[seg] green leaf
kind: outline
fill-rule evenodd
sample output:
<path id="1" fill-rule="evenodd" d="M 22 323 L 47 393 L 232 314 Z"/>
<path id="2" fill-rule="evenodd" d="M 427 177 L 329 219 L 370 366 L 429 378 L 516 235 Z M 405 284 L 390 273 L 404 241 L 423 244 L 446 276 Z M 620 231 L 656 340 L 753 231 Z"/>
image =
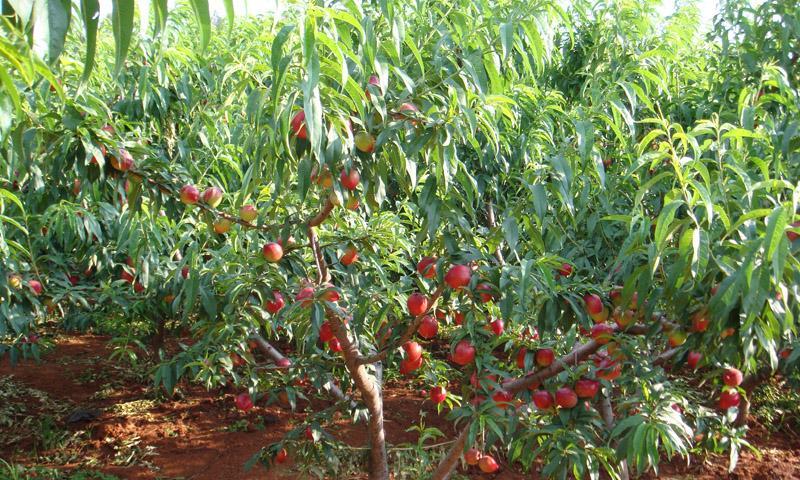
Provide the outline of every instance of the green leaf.
<path id="1" fill-rule="evenodd" d="M 729 139 L 733 138 L 737 139 L 746 138 L 759 138 L 762 136 L 756 132 L 741 128 L 737 128 L 726 132 L 723 136 L 724 139 Z"/>
<path id="2" fill-rule="evenodd" d="M 657 250 L 661 251 L 663 249 L 666 238 L 671 228 L 677 209 L 684 204 L 683 200 L 675 200 L 664 206 L 664 207 L 661 211 L 657 220 L 655 234 L 655 241 Z"/>
<path id="3" fill-rule="evenodd" d="M 692 241 L 693 253 L 691 261 L 691 268 L 692 276 L 696 278 L 700 277 L 701 278 L 708 263 L 710 255 L 709 240 L 707 232 L 700 229 L 694 229 L 692 236 Z"/>
<path id="4" fill-rule="evenodd" d="M 14 12 L 20 20 L 23 26 L 27 25 L 30 19 L 35 1 L 33 0 L 7 0 Z M 5 15 L 5 10 L 3 12 Z"/>
<path id="5" fill-rule="evenodd" d="M 118 0 L 113 3 L 112 16 L 112 26 L 115 43 L 115 61 L 114 76 L 118 75 L 122 68 L 127 55 L 130 44 L 134 23 L 134 0 Z"/>
<path id="6" fill-rule="evenodd" d="M 783 206 L 777 206 L 772 212 L 767 219 L 766 222 L 767 227 L 764 242 L 766 253 L 766 258 L 771 258 L 782 241 L 785 237 L 784 232 L 788 222 L 788 215 Z"/>
<path id="7" fill-rule="evenodd" d="M 99 0 L 81 0 L 81 11 L 84 23 L 86 40 L 86 54 L 82 79 L 84 82 L 88 79 L 94 67 L 96 48 L 97 32 L 99 21 Z"/>
<path id="8" fill-rule="evenodd" d="M 425 64 L 422 58 L 420 51 L 416 45 L 413 38 L 408 32 L 405 37 L 405 44 L 408 46 L 417 62 L 421 72 L 421 76 L 425 76 Z"/>
<path id="9" fill-rule="evenodd" d="M 629 215 L 617 214 L 612 215 L 608 215 L 601 218 L 600 220 L 604 221 L 608 221 L 621 222 L 629 225 L 633 218 L 633 217 Z"/>
<path id="10" fill-rule="evenodd" d="M 235 15 L 233 0 L 223 0 L 226 12 L 226 16 L 228 21 L 228 26 L 229 32 L 232 31 L 234 25 Z"/>
<path id="11" fill-rule="evenodd" d="M 503 55 L 504 60 L 507 59 L 511 52 L 513 46 L 514 36 L 514 25 L 511 23 L 503 23 L 500 27 L 500 36 Z"/>
<path id="12" fill-rule="evenodd" d="M 305 119 L 308 133 L 308 138 L 312 151 L 317 159 L 322 159 L 321 149 L 323 136 L 323 124 L 322 120 L 323 112 L 319 89 L 320 69 L 320 62 L 316 47 L 315 33 L 317 29 L 317 25 L 313 17 L 308 15 L 304 24 L 302 48 L 306 72 L 306 76 L 303 87 Z"/>
<path id="13" fill-rule="evenodd" d="M 16 195 L 6 189 L 0 188 L 0 197 L 5 198 L 17 205 L 24 215 L 25 210 L 22 203 Z"/>
<path id="14" fill-rule="evenodd" d="M 765 217 L 771 213 L 770 209 L 757 209 L 751 210 L 746 213 L 737 219 L 737 220 L 733 225 L 728 228 L 723 238 L 728 236 L 738 229 L 742 225 L 749 220 L 757 218 Z"/>
<path id="15" fill-rule="evenodd" d="M 62 52 L 70 23 L 71 15 L 71 0 L 35 0 L 33 6 L 33 51 L 49 63 L 53 63 Z"/>
<path id="16" fill-rule="evenodd" d="M 22 105 L 17 86 L 14 84 L 13 80 L 2 64 L 0 67 L 0 82 L 3 86 L 3 93 L 7 94 L 12 104 L 13 104 L 16 115 L 19 116 L 21 112 Z"/>
<path id="17" fill-rule="evenodd" d="M 629 110 L 623 105 L 621 101 L 617 100 L 612 100 L 611 104 L 618 112 L 622 117 L 624 121 L 630 132 L 631 136 L 635 137 L 636 133 L 635 124 L 632 116 Z"/>
<path id="18" fill-rule="evenodd" d="M 533 296 L 527 294 L 529 277 L 531 276 L 532 269 L 535 263 L 533 259 L 526 259 L 522 261 L 520 270 L 521 270 L 517 293 L 523 308 L 526 308 L 528 303 L 531 301 Z"/>
<path id="19" fill-rule="evenodd" d="M 533 194 L 533 203 L 536 214 L 540 222 L 544 220 L 548 208 L 547 193 L 544 185 L 540 183 L 537 183 L 530 186 L 531 191 Z"/>
<path id="20" fill-rule="evenodd" d="M 570 164 L 561 153 L 550 157 L 550 162 L 557 175 L 554 175 L 555 182 L 558 187 L 557 193 L 561 200 L 567 208 L 570 214 L 574 216 L 575 210 L 573 195 L 571 191 L 573 172 Z"/>
<path id="21" fill-rule="evenodd" d="M 205 51 L 210 41 L 211 31 L 211 24 L 208 0 L 191 0 L 191 5 L 197 22 L 200 29 L 200 41 L 201 51 Z"/>
<path id="22" fill-rule="evenodd" d="M 162 31 L 166 28 L 166 23 L 168 15 L 168 0 L 153 0 L 153 4 L 155 15 L 154 34 L 158 35 L 157 34 Z"/>
<path id="23" fill-rule="evenodd" d="M 583 120 L 575 122 L 576 133 L 578 136 L 578 149 L 582 160 L 588 159 L 594 144 L 594 126 L 590 121 Z"/>
<path id="24" fill-rule="evenodd" d="M 503 222 L 503 232 L 507 243 L 508 243 L 510 250 L 515 250 L 519 239 L 519 228 L 515 218 L 509 215 L 505 219 Z"/>

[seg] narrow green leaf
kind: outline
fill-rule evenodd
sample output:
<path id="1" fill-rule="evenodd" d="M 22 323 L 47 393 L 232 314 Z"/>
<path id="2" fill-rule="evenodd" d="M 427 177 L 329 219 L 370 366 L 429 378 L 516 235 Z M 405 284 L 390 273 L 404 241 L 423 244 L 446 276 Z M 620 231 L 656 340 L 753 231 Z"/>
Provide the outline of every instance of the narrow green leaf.
<path id="1" fill-rule="evenodd" d="M 11 77 L 4 67 L 0 64 L 0 83 L 2 83 L 5 92 L 9 97 L 14 107 L 17 116 L 21 113 L 21 101 L 18 90 Z"/>
<path id="2" fill-rule="evenodd" d="M 681 200 L 675 200 L 664 206 L 659 215 L 656 225 L 655 238 L 656 248 L 660 251 L 662 250 L 668 233 L 670 229 L 676 213 L 677 209 L 685 203 Z"/>
<path id="3" fill-rule="evenodd" d="M 20 20 L 23 26 L 27 25 L 30 20 L 34 4 L 34 0 L 7 0 L 9 5 L 13 10 L 16 15 Z M 5 14 L 5 10 L 3 13 Z"/>
<path id="4" fill-rule="evenodd" d="M 770 209 L 757 209 L 751 210 L 746 213 L 737 219 L 737 220 L 733 225 L 729 227 L 725 234 L 723 238 L 728 236 L 738 229 L 742 225 L 746 222 L 753 219 L 758 218 L 765 217 L 771 213 Z"/>
<path id="5" fill-rule="evenodd" d="M 578 136 L 578 149 L 582 160 L 586 160 L 588 158 L 594 144 L 594 126 L 590 121 L 583 120 L 575 122 L 576 133 Z"/>
<path id="6" fill-rule="evenodd" d="M 741 128 L 737 128 L 727 131 L 723 136 L 724 139 L 729 139 L 733 138 L 737 139 L 746 138 L 759 138 L 762 136 L 756 132 Z"/>
<path id="7" fill-rule="evenodd" d="M 692 241 L 693 253 L 691 259 L 691 272 L 693 277 L 698 278 L 702 277 L 709 260 L 710 253 L 708 233 L 700 229 L 694 229 L 692 235 Z"/>
<path id="8" fill-rule="evenodd" d="M 114 75 L 118 75 L 122 68 L 127 55 L 130 44 L 134 23 L 134 0 L 118 0 L 113 3 L 112 16 L 112 26 L 115 42 L 115 62 Z"/>
<path id="9" fill-rule="evenodd" d="M 154 32 L 157 36 L 157 34 L 162 31 L 166 28 L 166 23 L 168 15 L 168 7 L 167 0 L 153 0 L 153 6 L 155 14 Z"/>
<path id="10" fill-rule="evenodd" d="M 508 58 L 510 54 L 511 50 L 513 46 L 514 36 L 514 25 L 511 23 L 503 23 L 500 27 L 500 36 L 503 55 L 504 60 Z"/>
<path id="11" fill-rule="evenodd" d="M 58 57 L 63 49 L 71 18 L 71 0 L 35 0 L 33 7 L 33 50 L 40 58 L 44 59 L 49 63 L 53 63 Z"/>
<path id="12" fill-rule="evenodd" d="M 544 221 L 545 217 L 548 207 L 547 195 L 546 190 L 544 185 L 540 183 L 536 183 L 530 187 L 533 194 L 533 201 L 537 216 L 540 222 Z"/>
<path id="13" fill-rule="evenodd" d="M 86 40 L 86 54 L 82 79 L 84 82 L 88 79 L 94 66 L 96 49 L 97 32 L 99 21 L 99 0 L 81 0 L 81 11 L 84 23 Z"/>
<path id="14" fill-rule="evenodd" d="M 5 189 L 0 188 L 0 196 L 7 199 L 17 205 L 24 215 L 25 210 L 22 203 L 16 195 L 9 191 Z M 0 202 L 1 205 L 4 202 Z"/>
<path id="15" fill-rule="evenodd" d="M 408 46 L 417 62 L 421 72 L 421 76 L 425 76 L 425 64 L 423 60 L 420 52 L 418 48 L 414 42 L 414 40 L 408 33 L 405 38 L 405 44 Z"/>
<path id="16" fill-rule="evenodd" d="M 767 229 L 764 239 L 764 243 L 766 251 L 766 258 L 771 258 L 774 254 L 778 246 L 785 236 L 784 234 L 788 221 L 788 216 L 785 209 L 781 206 L 777 206 L 772 212 L 767 219 L 766 222 Z"/>
<path id="17" fill-rule="evenodd" d="M 229 33 L 233 29 L 235 16 L 235 12 L 233 2 L 233 0 L 224 0 L 224 4 L 226 12 L 226 16 L 228 21 L 228 25 Z"/>
<path id="18" fill-rule="evenodd" d="M 191 0 L 191 5 L 200 30 L 200 45 L 202 52 L 206 49 L 210 41 L 211 31 L 211 24 L 208 0 Z"/>
<path id="19" fill-rule="evenodd" d="M 503 222 L 503 231 L 507 244 L 508 242 L 509 249 L 513 251 L 515 249 L 519 239 L 519 229 L 516 220 L 513 216 L 507 216 Z"/>
<path id="20" fill-rule="evenodd" d="M 307 76 L 303 84 L 305 119 L 312 151 L 317 159 L 322 159 L 321 148 L 323 136 L 323 109 L 321 101 L 319 88 L 320 68 L 320 62 L 316 47 L 315 33 L 317 29 L 317 25 L 313 17 L 307 16 L 304 26 L 302 48 Z"/>

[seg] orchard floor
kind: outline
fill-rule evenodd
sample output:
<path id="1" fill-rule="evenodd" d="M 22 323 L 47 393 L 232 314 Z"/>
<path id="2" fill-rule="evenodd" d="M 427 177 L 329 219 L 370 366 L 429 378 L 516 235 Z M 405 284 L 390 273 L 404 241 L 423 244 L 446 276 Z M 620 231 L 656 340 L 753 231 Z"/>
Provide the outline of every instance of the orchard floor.
<path id="1" fill-rule="evenodd" d="M 19 465 L 98 471 L 126 479 L 190 479 L 199 480 L 292 479 L 285 472 L 267 471 L 260 466 L 246 472 L 242 466 L 261 446 L 276 441 L 305 417 L 275 405 L 259 406 L 244 415 L 233 408 L 233 391 L 208 391 L 194 386 L 184 386 L 182 399 L 163 402 L 154 400 L 146 377 L 110 359 L 105 337 L 89 335 L 59 336 L 53 349 L 46 354 L 41 363 L 25 361 L 12 368 L 6 358 L 0 359 L 0 459 Z M 735 473 L 727 475 L 727 458 L 692 459 L 690 466 L 678 459 L 662 466 L 659 476 L 651 475 L 645 478 L 696 479 L 800 479 L 800 438 L 787 434 L 770 434 L 755 424 L 748 439 L 762 451 L 761 459 L 749 452 L 744 452 Z M 406 385 L 389 385 L 386 390 L 386 416 L 387 436 L 390 443 L 416 442 L 416 434 L 405 430 L 418 422 L 423 412 L 426 426 L 435 426 L 451 436 L 453 430 L 417 392 Z M 338 437 L 355 446 L 365 443 L 363 427 L 341 419 L 335 430 Z M 535 475 L 525 475 L 507 470 L 493 476 L 462 472 L 471 478 L 489 478 L 508 480 L 539 478 Z M 89 419 L 72 422 L 66 421 L 77 409 L 81 409 Z"/>

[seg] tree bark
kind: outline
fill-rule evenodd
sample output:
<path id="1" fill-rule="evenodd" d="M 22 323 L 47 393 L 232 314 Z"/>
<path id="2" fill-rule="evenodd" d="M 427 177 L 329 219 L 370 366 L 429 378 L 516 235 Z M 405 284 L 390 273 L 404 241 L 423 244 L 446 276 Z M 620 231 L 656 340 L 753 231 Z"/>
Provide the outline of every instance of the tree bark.
<path id="1" fill-rule="evenodd" d="M 358 363 L 360 356 L 356 347 L 349 337 L 347 329 L 338 317 L 332 316 L 331 321 L 332 329 L 341 345 L 346 367 L 361 395 L 363 401 L 369 413 L 369 423 L 368 428 L 370 449 L 369 450 L 369 480 L 389 480 L 388 459 L 384 427 L 382 391 L 381 386 L 376 377 L 368 373 L 365 366 Z"/>
<path id="2" fill-rule="evenodd" d="M 250 335 L 250 339 L 255 341 L 261 351 L 275 363 L 277 363 L 286 357 L 268 342 L 259 334 L 255 333 L 255 334 Z M 355 406 L 355 402 L 350 398 L 336 385 L 331 385 L 330 390 L 330 394 L 338 400 L 345 402 L 349 402 L 351 406 Z"/>
<path id="3" fill-rule="evenodd" d="M 468 434 L 472 421 L 464 428 L 456 439 L 453 445 L 446 456 L 441 460 L 435 472 L 433 473 L 432 480 L 447 480 L 453 472 L 460 457 L 464 449 L 468 435 Z"/>
<path id="4" fill-rule="evenodd" d="M 611 400 L 611 392 L 604 392 L 601 402 L 601 415 L 606 425 L 607 430 L 611 432 L 615 425 L 613 410 Z M 622 459 L 620 462 L 620 470 L 619 472 L 621 480 L 629 480 L 629 473 L 626 459 Z"/>
<path id="5" fill-rule="evenodd" d="M 750 410 L 751 404 L 749 399 L 752 393 L 755 389 L 773 376 L 775 372 L 773 372 L 770 368 L 766 367 L 759 370 L 755 373 L 746 377 L 740 386 L 747 394 L 742 399 L 734 424 L 740 427 L 746 425 Z"/>
<path id="6" fill-rule="evenodd" d="M 504 382 L 502 385 L 505 390 L 513 394 L 528 388 L 531 385 L 542 382 L 547 379 L 552 377 L 563 371 L 568 366 L 573 366 L 579 363 L 598 350 L 603 345 L 593 340 L 588 342 L 577 347 L 571 352 L 556 360 L 548 367 L 515 379 Z"/>
<path id="7" fill-rule="evenodd" d="M 679 352 L 679 348 L 674 348 L 664 352 L 656 357 L 653 362 L 653 365 L 658 366 L 662 366 L 675 356 Z"/>
<path id="8" fill-rule="evenodd" d="M 388 459 L 385 435 L 383 413 L 383 402 L 381 384 L 375 376 L 368 373 L 365 366 L 358 362 L 361 357 L 357 345 L 349 339 L 348 329 L 338 316 L 329 311 L 328 315 L 334 335 L 340 343 L 346 367 L 358 390 L 369 413 L 368 433 L 369 437 L 369 480 L 389 480 Z M 311 246 L 318 275 L 318 284 L 331 280 L 327 269 L 327 265 L 315 233 L 314 228 L 322 223 L 331 213 L 334 205 L 327 199 L 323 209 L 306 223 L 309 242 Z"/>
<path id="9" fill-rule="evenodd" d="M 310 245 L 312 249 L 318 276 L 317 283 L 320 285 L 330 281 L 330 275 L 327 269 L 327 266 L 320 248 L 318 240 L 313 226 L 309 225 L 307 228 L 307 232 Z"/>
<path id="10" fill-rule="evenodd" d="M 153 356 L 157 358 L 159 350 L 163 347 L 165 340 L 165 327 L 166 321 L 163 317 L 159 316 L 156 320 L 156 332 L 152 339 L 151 346 L 153 352 Z"/>

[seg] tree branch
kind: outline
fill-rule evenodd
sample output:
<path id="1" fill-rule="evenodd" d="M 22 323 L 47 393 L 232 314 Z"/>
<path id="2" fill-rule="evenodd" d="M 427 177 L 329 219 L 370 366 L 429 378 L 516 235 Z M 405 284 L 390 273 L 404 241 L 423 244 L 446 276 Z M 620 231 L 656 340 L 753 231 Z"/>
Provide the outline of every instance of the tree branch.
<path id="1" fill-rule="evenodd" d="M 251 340 L 255 341 L 260 350 L 263 352 L 276 364 L 287 358 L 258 333 L 256 333 L 249 335 Z M 337 386 L 332 384 L 330 388 L 330 392 L 337 400 L 350 403 L 352 408 L 357 404 L 349 397 Z"/>
<path id="2" fill-rule="evenodd" d="M 338 316 L 330 315 L 332 331 L 341 344 L 346 367 L 358 389 L 369 413 L 369 439 L 370 449 L 369 476 L 370 480 L 389 480 L 388 462 L 383 415 L 383 403 L 381 386 L 376 377 L 368 373 L 363 365 L 358 364 L 357 361 L 360 356 L 357 348 L 349 337 L 347 328 Z"/>
<path id="3" fill-rule="evenodd" d="M 377 353 L 366 357 L 360 357 L 356 360 L 358 365 L 371 364 L 385 359 L 389 352 L 401 346 L 411 339 L 420 325 L 423 318 L 431 312 L 436 302 L 442 294 L 444 290 L 444 285 L 439 285 L 430 298 L 428 310 L 417 316 L 412 323 L 410 323 L 399 339 L 394 344 L 385 347 Z"/>
<path id="4" fill-rule="evenodd" d="M 314 227 L 309 224 L 307 228 L 307 233 L 312 250 L 316 268 L 318 273 L 317 282 L 320 286 L 321 285 L 330 280 L 330 277 L 324 257 L 319 245 L 318 239 L 314 230 Z"/>
<path id="5" fill-rule="evenodd" d="M 679 348 L 672 348 L 662 353 L 655 358 L 652 362 L 654 366 L 661 366 L 666 363 L 671 359 L 679 352 Z"/>
<path id="6" fill-rule="evenodd" d="M 611 400 L 611 391 L 606 391 L 603 394 L 600 407 L 601 415 L 606 425 L 607 430 L 610 432 L 614 429 L 615 424 L 613 410 Z M 624 458 L 620 463 L 620 480 L 629 480 L 629 474 L 627 462 Z"/>
<path id="7" fill-rule="evenodd" d="M 332 211 L 334 207 L 333 203 L 327 198 L 326 201 L 321 211 L 316 215 L 310 219 L 309 219 L 307 223 L 308 227 L 315 227 L 320 225 L 324 220 L 328 218 Z"/>
<path id="8" fill-rule="evenodd" d="M 209 206 L 202 202 L 196 202 L 193 206 L 198 208 L 211 214 L 228 220 L 238 224 L 248 229 L 256 229 L 271 233 L 281 227 L 276 224 L 268 225 L 259 225 L 248 222 L 238 217 L 216 209 Z M 144 172 L 131 170 L 129 173 L 142 177 L 149 183 L 155 186 L 163 193 L 174 196 L 179 196 L 173 186 L 160 182 L 146 175 Z"/>
<path id="9" fill-rule="evenodd" d="M 432 480 L 447 480 L 450 476 L 463 452 L 468 436 L 472 421 L 470 421 L 461 432 L 450 449 L 445 457 L 441 460 L 432 476 Z"/>
<path id="10" fill-rule="evenodd" d="M 541 383 L 545 380 L 554 376 L 563 371 L 569 366 L 576 365 L 604 346 L 594 340 L 591 340 L 576 347 L 569 353 L 556 360 L 548 367 L 538 371 L 528 373 L 523 376 L 502 383 L 502 388 L 510 393 L 515 394 L 534 384 Z M 469 428 L 469 424 L 440 463 L 432 478 L 434 480 L 446 480 L 449 476 L 463 450 Z M 623 333 L 636 334 L 644 334 L 651 329 L 644 325 L 633 325 Z M 615 327 L 615 332 L 620 333 L 619 329 Z"/>
<path id="11" fill-rule="evenodd" d="M 602 345 L 594 340 L 590 341 L 577 347 L 571 352 L 554 361 L 551 365 L 541 370 L 529 373 L 521 377 L 507 381 L 502 384 L 503 389 L 513 394 L 526 389 L 532 385 L 541 383 L 545 380 L 552 377 L 565 370 L 567 366 L 572 366 L 576 365 L 589 356 L 599 350 Z"/>

